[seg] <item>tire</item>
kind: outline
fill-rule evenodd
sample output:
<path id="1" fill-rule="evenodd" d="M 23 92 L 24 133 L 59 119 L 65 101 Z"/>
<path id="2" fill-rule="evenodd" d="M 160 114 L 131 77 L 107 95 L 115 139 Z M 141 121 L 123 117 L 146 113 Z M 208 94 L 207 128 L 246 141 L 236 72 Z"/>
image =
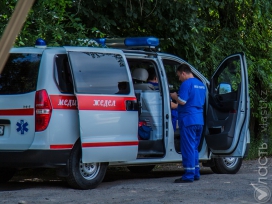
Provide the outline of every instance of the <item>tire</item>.
<path id="1" fill-rule="evenodd" d="M 235 174 L 239 171 L 242 164 L 242 158 L 230 157 L 225 157 L 221 158 L 213 158 L 215 166 L 211 167 L 210 167 L 213 172 L 219 174 Z"/>
<path id="2" fill-rule="evenodd" d="M 0 183 L 5 183 L 9 181 L 14 175 L 17 171 L 17 169 L 11 168 L 0 168 Z"/>
<path id="3" fill-rule="evenodd" d="M 148 173 L 150 172 L 154 169 L 155 165 L 148 165 L 146 166 L 129 166 L 127 167 L 131 172 L 136 173 Z"/>
<path id="4" fill-rule="evenodd" d="M 82 163 L 81 155 L 81 147 L 79 143 L 77 143 L 71 153 L 71 155 L 69 161 L 69 174 L 67 178 L 67 182 L 72 188 L 85 190 L 89 189 L 93 189 L 97 187 L 103 180 L 107 169 L 108 163 Z"/>

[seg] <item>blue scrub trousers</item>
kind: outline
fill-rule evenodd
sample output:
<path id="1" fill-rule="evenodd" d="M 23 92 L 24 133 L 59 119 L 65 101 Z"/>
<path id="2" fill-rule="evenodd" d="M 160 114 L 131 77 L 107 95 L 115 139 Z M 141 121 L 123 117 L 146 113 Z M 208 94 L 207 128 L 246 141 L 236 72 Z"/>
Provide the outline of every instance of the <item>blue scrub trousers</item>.
<path id="1" fill-rule="evenodd" d="M 192 125 L 185 127 L 182 121 L 183 120 L 179 120 L 180 139 L 181 146 L 182 160 L 183 165 L 185 172 L 186 173 L 182 176 L 182 180 L 188 180 L 192 181 L 200 178 L 199 158 L 198 149 L 203 129 L 203 125 Z"/>

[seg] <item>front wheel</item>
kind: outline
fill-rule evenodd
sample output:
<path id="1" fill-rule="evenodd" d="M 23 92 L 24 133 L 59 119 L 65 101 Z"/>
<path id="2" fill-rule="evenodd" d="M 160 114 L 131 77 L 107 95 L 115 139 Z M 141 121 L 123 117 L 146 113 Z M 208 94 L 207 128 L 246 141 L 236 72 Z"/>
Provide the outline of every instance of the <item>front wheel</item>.
<path id="1" fill-rule="evenodd" d="M 235 174 L 239 171 L 242 164 L 242 158 L 230 157 L 225 157 L 221 158 L 214 158 L 214 164 L 215 164 L 211 169 L 214 173 L 221 174 Z"/>
<path id="2" fill-rule="evenodd" d="M 67 181 L 70 186 L 77 189 L 81 189 L 83 190 L 96 188 L 103 180 L 107 169 L 108 163 L 82 163 L 81 154 L 81 149 L 80 144 L 76 144 L 74 149 L 72 150 L 69 162 L 69 176 L 67 177 Z"/>

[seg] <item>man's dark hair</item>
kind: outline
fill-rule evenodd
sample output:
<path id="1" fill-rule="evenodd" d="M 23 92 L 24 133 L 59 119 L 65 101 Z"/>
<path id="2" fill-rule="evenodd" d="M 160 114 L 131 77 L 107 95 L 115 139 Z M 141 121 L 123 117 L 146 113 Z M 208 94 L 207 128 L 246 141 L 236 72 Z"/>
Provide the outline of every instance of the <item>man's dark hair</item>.
<path id="1" fill-rule="evenodd" d="M 156 74 L 155 69 L 151 68 L 150 68 L 146 71 L 148 71 L 148 79 L 146 80 L 154 80 L 156 76 Z"/>
<path id="2" fill-rule="evenodd" d="M 176 70 L 177 71 L 181 73 L 184 72 L 188 74 L 192 73 L 190 66 L 186 64 L 182 64 L 178 66 Z"/>

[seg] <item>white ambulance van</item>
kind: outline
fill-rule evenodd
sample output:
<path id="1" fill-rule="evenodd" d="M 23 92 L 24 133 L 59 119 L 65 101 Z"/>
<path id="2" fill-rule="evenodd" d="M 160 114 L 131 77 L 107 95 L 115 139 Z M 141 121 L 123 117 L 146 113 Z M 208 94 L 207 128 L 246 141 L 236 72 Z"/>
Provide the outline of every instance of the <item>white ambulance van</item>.
<path id="1" fill-rule="evenodd" d="M 74 188 L 83 189 L 91 189 L 96 187 L 102 182 L 108 166 L 127 166 L 132 172 L 147 172 L 152 170 L 157 164 L 182 162 L 180 148 L 179 129 L 174 132 L 171 120 L 170 97 L 170 87 L 177 78 L 173 77 L 176 67 L 183 63 L 188 63 L 177 56 L 156 52 L 153 48 L 159 46 L 159 39 L 152 37 L 125 38 L 125 48 L 118 49 L 95 47 L 47 47 L 43 39 L 38 39 L 35 47 L 12 48 L 8 60 L 0 77 L 0 183 L 9 181 L 18 170 L 26 168 L 56 168 L 59 176 L 66 177 L 69 185 Z M 204 117 L 205 125 L 199 149 L 200 162 L 205 166 L 209 166 L 216 173 L 235 173 L 239 170 L 250 143 L 249 124 L 250 110 L 246 59 L 244 53 L 237 53 L 225 58 L 209 81 L 203 75 L 190 65 L 195 76 L 205 84 L 207 91 Z M 142 70 L 154 69 L 160 83 L 155 91 L 144 88 L 146 84 L 146 75 L 142 75 Z M 142 138 L 137 134 L 140 127 L 147 137 Z M 136 47 L 145 47 L 145 49 L 132 49 Z"/>

